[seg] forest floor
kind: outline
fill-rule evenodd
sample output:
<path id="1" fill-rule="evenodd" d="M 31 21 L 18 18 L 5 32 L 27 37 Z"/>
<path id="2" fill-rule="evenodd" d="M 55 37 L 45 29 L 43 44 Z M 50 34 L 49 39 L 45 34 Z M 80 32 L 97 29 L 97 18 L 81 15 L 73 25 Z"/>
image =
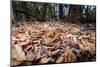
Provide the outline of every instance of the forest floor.
<path id="1" fill-rule="evenodd" d="M 21 23 L 19 27 L 17 27 L 14 25 L 12 25 L 12 65 L 27 65 L 46 64 L 65 63 L 82 62 L 95 61 L 96 59 L 96 28 L 95 24 L 91 23 L 87 23 L 81 24 L 83 23 L 77 24 L 73 23 L 53 22 L 40 22 L 26 23 L 26 22 L 22 24 Z"/>

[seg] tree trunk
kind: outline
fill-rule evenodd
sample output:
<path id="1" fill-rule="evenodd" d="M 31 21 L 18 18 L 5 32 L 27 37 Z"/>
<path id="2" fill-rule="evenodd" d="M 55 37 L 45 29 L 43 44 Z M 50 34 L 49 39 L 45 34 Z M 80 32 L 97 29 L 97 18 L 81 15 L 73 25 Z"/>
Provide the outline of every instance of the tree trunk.
<path id="1" fill-rule="evenodd" d="M 70 20 L 73 22 L 79 22 L 81 13 L 81 9 L 80 5 L 75 5 L 77 6 L 73 5 L 70 5 L 69 12 L 68 17 L 69 15 Z"/>
<path id="2" fill-rule="evenodd" d="M 16 22 L 15 17 L 13 12 L 13 8 L 11 8 L 11 17 L 13 24 L 14 22 L 16 26 L 19 27 L 19 25 L 17 21 Z"/>
<path id="3" fill-rule="evenodd" d="M 59 19 L 61 19 L 62 21 L 63 17 L 63 4 L 59 4 Z"/>

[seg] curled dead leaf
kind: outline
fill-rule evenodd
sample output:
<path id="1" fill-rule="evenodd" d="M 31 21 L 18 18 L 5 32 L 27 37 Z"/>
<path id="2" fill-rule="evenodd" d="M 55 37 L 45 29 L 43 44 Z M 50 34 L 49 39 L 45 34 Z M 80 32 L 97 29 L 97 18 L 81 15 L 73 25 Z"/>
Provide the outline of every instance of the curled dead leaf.
<path id="1" fill-rule="evenodd" d="M 76 60 L 76 55 L 70 51 L 67 51 L 62 54 L 62 55 L 64 58 L 64 62 L 75 62 Z"/>
<path id="2" fill-rule="evenodd" d="M 12 49 L 12 53 L 13 59 L 14 57 L 17 61 L 21 61 L 26 60 L 26 58 L 25 54 L 22 49 L 19 45 L 13 45 Z"/>
<path id="3" fill-rule="evenodd" d="M 33 49 L 35 48 L 33 46 L 29 44 L 30 45 L 23 45 L 22 47 L 25 52 L 26 52 L 30 49 L 32 48 Z"/>

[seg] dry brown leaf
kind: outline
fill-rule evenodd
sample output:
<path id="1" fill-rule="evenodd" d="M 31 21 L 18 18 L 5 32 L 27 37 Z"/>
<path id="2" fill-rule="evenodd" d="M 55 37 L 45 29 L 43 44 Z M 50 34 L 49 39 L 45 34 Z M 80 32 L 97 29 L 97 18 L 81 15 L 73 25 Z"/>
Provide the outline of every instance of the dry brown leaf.
<path id="1" fill-rule="evenodd" d="M 88 46 L 85 47 L 85 50 L 89 51 L 91 54 L 92 55 L 94 55 L 96 52 L 95 45 L 94 47 L 93 43 L 89 43 L 89 42 L 85 40 L 85 42 Z"/>
<path id="2" fill-rule="evenodd" d="M 41 52 L 40 50 L 37 54 L 36 59 L 37 60 L 41 58 Z"/>
<path id="3" fill-rule="evenodd" d="M 26 56 L 28 61 L 32 61 L 36 58 L 37 54 L 38 53 L 33 53 L 31 50 L 27 52 Z"/>
<path id="4" fill-rule="evenodd" d="M 29 44 L 30 45 L 23 45 L 22 47 L 25 52 L 26 52 L 30 49 L 33 48 L 34 50 L 34 47 L 33 46 Z"/>
<path id="5" fill-rule="evenodd" d="M 58 50 L 52 51 L 52 55 L 57 55 L 57 54 L 60 50 L 59 48 Z"/>
<path id="6" fill-rule="evenodd" d="M 22 63 L 24 61 L 18 61 L 15 59 L 12 60 L 12 65 L 11 63 L 12 67 L 14 65 L 18 65 Z"/>
<path id="7" fill-rule="evenodd" d="M 94 44 L 87 41 L 87 40 L 83 38 L 82 40 L 81 38 L 82 43 L 84 44 L 84 48 L 83 49 L 88 51 L 93 55 L 96 53 L 95 46 L 96 45 L 92 45 Z"/>
<path id="8" fill-rule="evenodd" d="M 21 42 L 16 45 L 26 45 L 30 42 Z"/>
<path id="9" fill-rule="evenodd" d="M 90 55 L 92 55 L 96 54 L 96 50 L 94 46 L 89 46 L 84 49 L 88 51 L 92 54 Z"/>
<path id="10" fill-rule="evenodd" d="M 61 55 L 56 61 L 56 63 L 62 63 L 64 59 Z"/>
<path id="11" fill-rule="evenodd" d="M 26 58 L 25 54 L 22 49 L 19 45 L 13 45 L 12 49 L 12 53 L 13 59 L 14 57 L 17 61 L 21 61 L 26 60 Z"/>
<path id="12" fill-rule="evenodd" d="M 84 44 L 84 47 L 88 46 L 88 43 L 87 45 L 83 38 L 81 39 L 83 46 Z"/>
<path id="13" fill-rule="evenodd" d="M 79 48 L 78 42 L 77 44 L 73 39 L 74 38 L 66 38 L 64 41 L 64 42 L 66 45 L 71 47 L 72 48 L 80 49 Z"/>
<path id="14" fill-rule="evenodd" d="M 45 40 L 45 44 L 49 46 L 51 44 L 49 43 L 57 42 L 60 38 L 60 34 L 55 34 L 55 32 L 51 32 L 53 33 L 49 32 L 51 33 L 45 34 L 45 36 L 43 36 L 44 40 Z"/>
<path id="15" fill-rule="evenodd" d="M 62 54 L 64 58 L 64 62 L 75 62 L 76 60 L 76 55 L 70 51 L 64 51 L 66 52 Z"/>
<path id="16" fill-rule="evenodd" d="M 40 63 L 45 64 L 43 63 L 48 63 L 51 59 L 51 57 L 47 58 L 49 57 L 43 57 L 42 59 L 41 57 Z"/>
<path id="17" fill-rule="evenodd" d="M 13 42 L 14 41 L 17 41 L 20 40 L 14 37 L 12 37 Z"/>
<path id="18" fill-rule="evenodd" d="M 80 48 L 80 49 L 84 49 L 84 46 L 81 40 L 82 39 L 77 39 L 78 45 Z"/>

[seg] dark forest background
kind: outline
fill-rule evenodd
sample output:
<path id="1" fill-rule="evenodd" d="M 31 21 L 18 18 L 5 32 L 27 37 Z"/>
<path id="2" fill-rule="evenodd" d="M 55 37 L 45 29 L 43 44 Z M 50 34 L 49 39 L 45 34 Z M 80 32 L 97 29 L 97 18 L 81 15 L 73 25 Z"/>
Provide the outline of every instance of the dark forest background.
<path id="1" fill-rule="evenodd" d="M 12 20 L 17 26 L 19 22 L 25 22 L 23 21 L 33 22 L 37 21 L 42 22 L 53 22 L 57 21 L 64 22 L 68 22 L 81 23 L 85 23 L 83 22 L 87 23 L 92 22 L 90 23 L 94 22 L 92 23 L 96 22 L 96 6 L 92 5 L 76 5 L 66 4 L 50 3 L 34 2 L 30 2 L 16 1 L 12 1 L 12 8 L 11 6 L 12 14 Z"/>

